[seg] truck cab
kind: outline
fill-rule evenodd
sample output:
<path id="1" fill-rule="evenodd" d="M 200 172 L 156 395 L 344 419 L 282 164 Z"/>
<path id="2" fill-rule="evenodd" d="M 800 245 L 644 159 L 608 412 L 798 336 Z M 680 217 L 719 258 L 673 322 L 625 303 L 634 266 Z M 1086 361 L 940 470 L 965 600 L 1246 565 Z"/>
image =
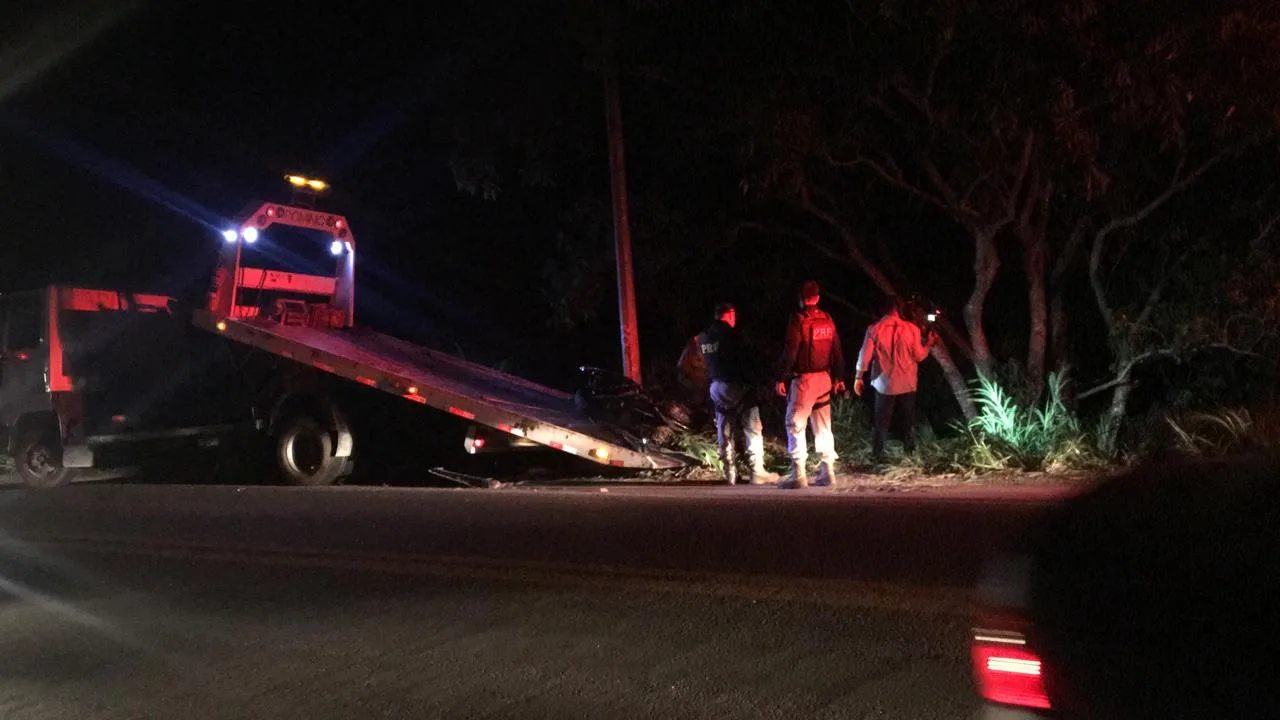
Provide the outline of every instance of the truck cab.
<path id="1" fill-rule="evenodd" d="M 74 478 L 81 470 L 136 465 L 137 461 L 158 457 L 171 448 L 214 447 L 238 427 L 254 425 L 253 413 L 226 346 L 191 327 L 189 308 L 166 296 L 54 285 L 38 290 L 0 295 L 0 450 L 10 456 L 21 482 L 32 487 L 56 487 Z"/>

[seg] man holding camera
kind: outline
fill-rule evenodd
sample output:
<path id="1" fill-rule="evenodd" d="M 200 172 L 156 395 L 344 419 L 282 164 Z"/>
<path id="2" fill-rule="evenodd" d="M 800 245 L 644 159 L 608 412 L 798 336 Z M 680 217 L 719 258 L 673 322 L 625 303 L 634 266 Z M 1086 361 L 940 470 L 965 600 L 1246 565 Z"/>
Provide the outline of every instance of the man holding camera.
<path id="1" fill-rule="evenodd" d="M 870 372 L 874 398 L 873 460 L 877 465 L 884 462 L 884 447 L 895 408 L 901 413 L 900 418 L 906 427 L 903 440 L 904 450 L 909 453 L 915 451 L 915 404 L 918 381 L 918 366 L 929 354 L 938 339 L 931 329 L 923 331 L 917 321 L 921 309 L 913 302 L 903 303 L 895 298 L 887 302 L 885 315 L 868 329 L 856 363 L 854 393 L 860 397 L 864 391 L 863 371 Z"/>

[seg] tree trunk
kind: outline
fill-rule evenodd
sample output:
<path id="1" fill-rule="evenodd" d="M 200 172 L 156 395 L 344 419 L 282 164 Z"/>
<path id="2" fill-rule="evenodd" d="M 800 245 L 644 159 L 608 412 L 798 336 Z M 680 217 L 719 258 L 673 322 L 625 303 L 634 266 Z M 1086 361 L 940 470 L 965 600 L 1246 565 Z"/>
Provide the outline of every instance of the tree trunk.
<path id="1" fill-rule="evenodd" d="M 1068 315 L 1064 290 L 1060 287 L 1052 292 L 1049 309 L 1049 345 L 1054 370 L 1060 374 L 1066 372 L 1071 363 L 1068 330 Z M 1064 387 L 1064 394 L 1063 401 L 1070 407 L 1074 407 L 1074 392 L 1070 383 Z"/>
<path id="2" fill-rule="evenodd" d="M 985 233 L 975 232 L 974 286 L 964 309 L 964 316 L 971 340 L 975 368 L 980 375 L 990 378 L 993 364 L 983 322 L 985 302 L 995 281 L 1000 263 L 999 257 L 993 236 Z"/>
<path id="3" fill-rule="evenodd" d="M 971 421 L 978 414 L 964 376 L 957 366 L 946 345 L 938 344 L 930 351 L 939 364 L 966 421 Z"/>
<path id="4" fill-rule="evenodd" d="M 888 296 L 898 297 L 897 288 L 885 272 L 863 252 L 858 236 L 852 228 L 834 215 L 819 208 L 806 198 L 801 207 L 833 228 L 841 237 L 850 263 L 862 271 L 873 284 Z M 942 345 L 936 345 L 932 352 L 942 368 L 945 377 L 967 421 L 976 416 L 976 410 L 963 374 L 956 365 L 948 348 Z M 981 334 L 981 322 L 978 325 L 988 366 L 990 362 L 989 352 L 985 348 L 985 335 Z M 986 290 L 994 280 L 995 268 L 992 268 Z M 980 303 L 985 300 L 985 292 Z M 980 309 L 978 315 L 980 321 L 981 313 Z"/>
<path id="5" fill-rule="evenodd" d="M 1044 386 L 1046 362 L 1046 344 L 1048 332 L 1048 320 L 1046 278 L 1046 255 L 1042 236 L 1040 239 L 1027 238 L 1024 242 L 1026 254 L 1028 300 L 1030 315 L 1027 362 L 1025 372 L 1028 383 L 1029 396 L 1027 400 L 1034 404 L 1038 402 Z"/>
<path id="6" fill-rule="evenodd" d="M 1105 426 L 1105 437 L 1100 439 L 1104 448 L 1114 452 L 1119 431 L 1127 411 L 1127 405 L 1133 388 L 1131 377 L 1133 366 L 1127 363 L 1123 368 L 1122 373 L 1115 378 L 1121 382 L 1113 389 L 1110 406 L 1107 412 L 1107 422 Z"/>

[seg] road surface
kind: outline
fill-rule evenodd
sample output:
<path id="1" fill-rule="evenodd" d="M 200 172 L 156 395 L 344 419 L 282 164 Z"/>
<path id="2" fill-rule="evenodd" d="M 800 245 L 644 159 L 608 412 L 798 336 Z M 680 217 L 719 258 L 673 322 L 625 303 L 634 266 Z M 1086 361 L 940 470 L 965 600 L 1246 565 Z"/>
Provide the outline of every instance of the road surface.
<path id="1" fill-rule="evenodd" d="M 808 717 L 969 718 L 974 710 L 965 655 L 965 590 L 985 554 L 1036 520 L 1048 497 L 858 496 L 811 491 L 783 494 L 771 488 L 609 488 L 472 490 L 320 489 L 100 485 L 66 488 L 54 493 L 0 492 L 0 597 L 1 716 L 8 718 L 550 718 L 717 718 Z"/>

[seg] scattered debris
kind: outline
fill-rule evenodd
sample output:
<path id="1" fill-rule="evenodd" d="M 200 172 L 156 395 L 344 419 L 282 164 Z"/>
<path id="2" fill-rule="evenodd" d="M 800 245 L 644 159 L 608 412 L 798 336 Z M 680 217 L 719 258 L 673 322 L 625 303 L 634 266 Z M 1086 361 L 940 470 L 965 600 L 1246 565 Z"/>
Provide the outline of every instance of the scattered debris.
<path id="1" fill-rule="evenodd" d="M 504 487 L 515 483 L 504 483 L 493 478 L 466 474 L 446 469 L 442 467 L 428 469 L 429 474 L 457 484 L 464 487 L 475 488 L 489 488 L 494 489 Z"/>

